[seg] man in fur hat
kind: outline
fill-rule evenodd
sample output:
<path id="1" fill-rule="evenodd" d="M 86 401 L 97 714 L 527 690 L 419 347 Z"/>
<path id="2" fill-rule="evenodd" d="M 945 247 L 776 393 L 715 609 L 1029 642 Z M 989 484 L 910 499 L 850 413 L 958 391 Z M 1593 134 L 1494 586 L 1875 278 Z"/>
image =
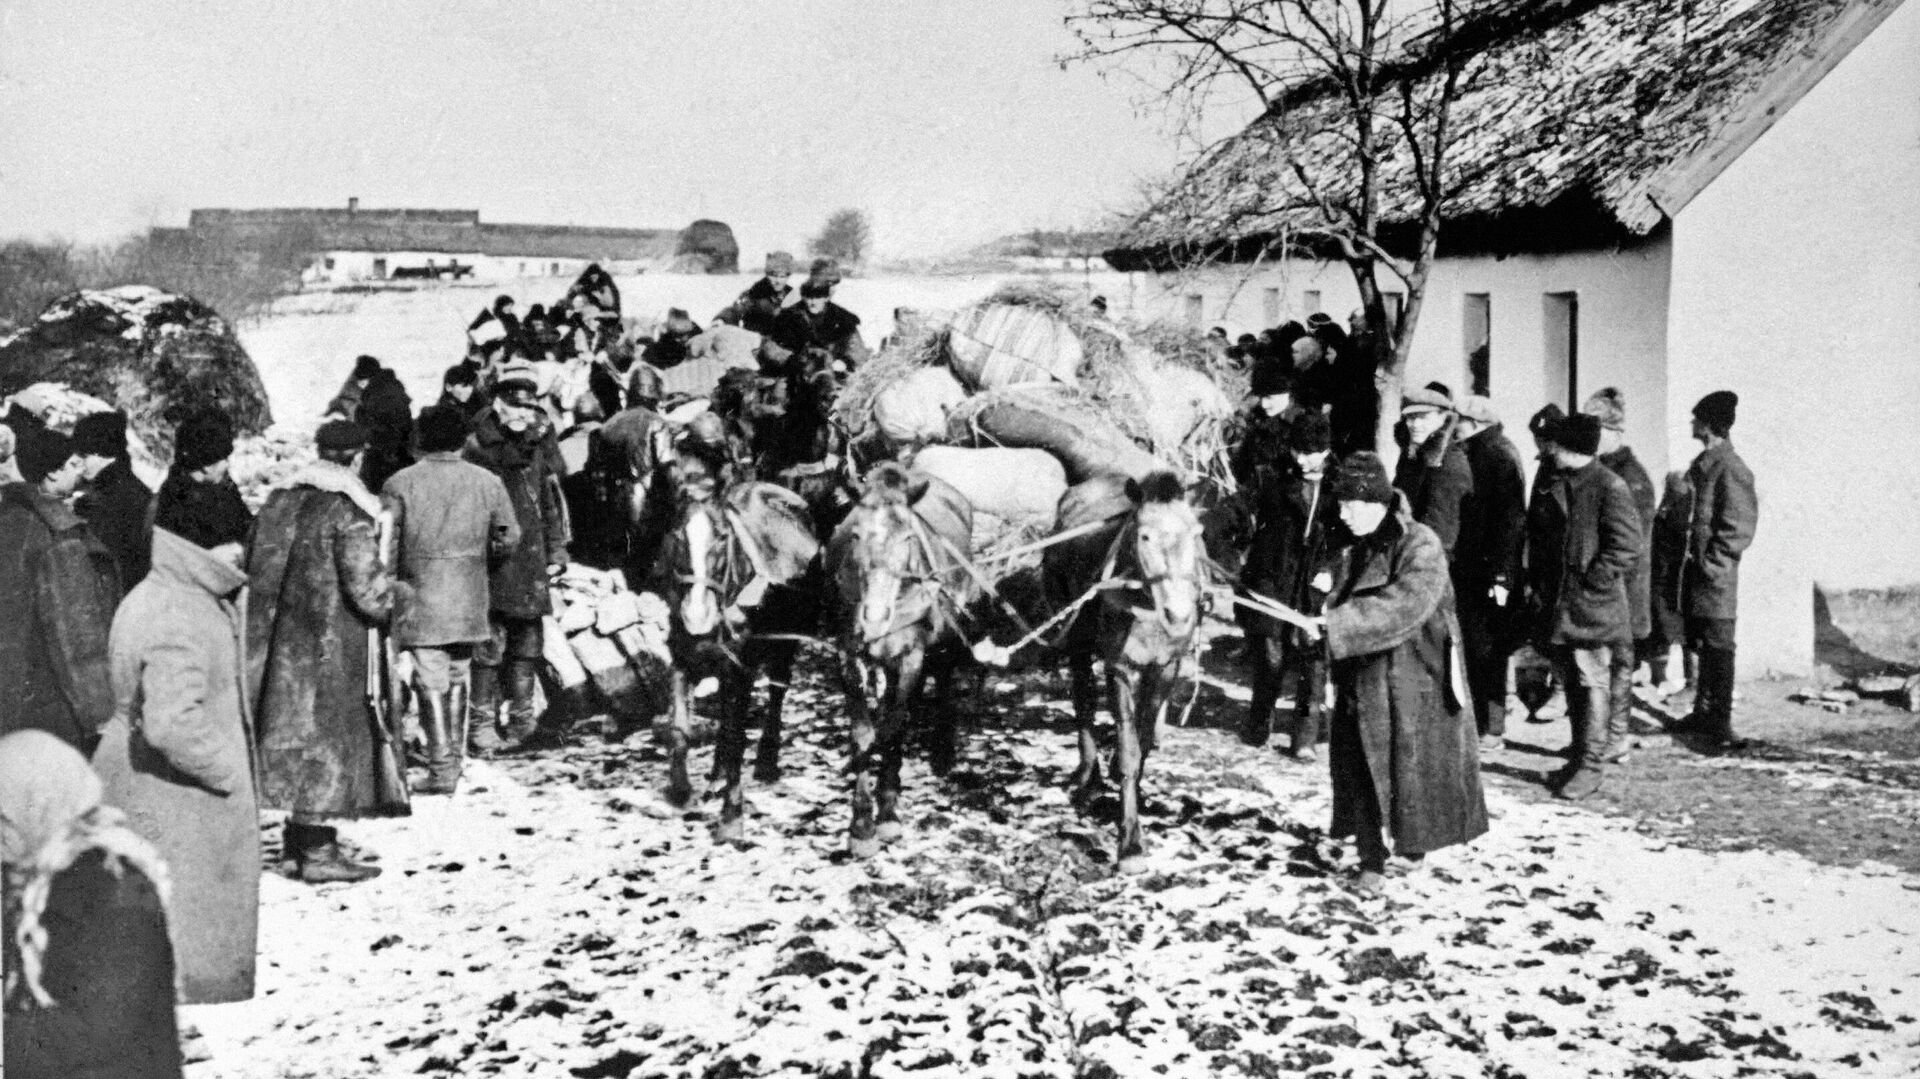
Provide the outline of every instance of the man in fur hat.
<path id="1" fill-rule="evenodd" d="M 1625 442 L 1624 429 L 1626 403 L 1624 393 L 1616 387 L 1606 387 L 1597 391 L 1582 404 L 1581 412 L 1597 417 L 1601 425 L 1599 462 L 1624 480 L 1632 496 L 1641 524 L 1642 550 L 1628 583 L 1637 665 L 1649 658 L 1652 627 L 1651 590 L 1651 550 L 1653 522 L 1659 498 L 1648 473 Z M 1610 750 L 1610 757 L 1623 758 L 1626 748 L 1624 744 Z"/>
<path id="2" fill-rule="evenodd" d="M 1451 398 L 1435 389 L 1423 388 L 1410 391 L 1404 398 L 1402 412 L 1411 440 L 1408 452 L 1401 457 L 1395 478 L 1395 486 L 1405 493 L 1415 519 L 1433 529 L 1450 561 L 1455 555 L 1465 503 L 1474 493 L 1473 473 L 1464 451 L 1455 438 L 1454 422 L 1456 415 Z"/>
<path id="3" fill-rule="evenodd" d="M 832 285 L 817 277 L 811 278 L 800 287 L 800 302 L 783 310 L 777 319 L 771 338 L 773 343 L 805 364 L 804 371 L 831 367 L 837 375 L 851 372 L 867 359 L 868 351 L 859 331 L 860 317 L 831 301 Z"/>
<path id="4" fill-rule="evenodd" d="M 1700 736 L 1715 748 L 1734 748 L 1738 743 L 1732 726 L 1732 702 L 1735 678 L 1735 638 L 1740 560 L 1757 532 L 1758 502 L 1753 473 L 1735 451 L 1729 435 L 1737 414 L 1738 395 L 1721 389 L 1705 396 L 1692 409 L 1692 434 L 1704 447 L 1689 467 L 1688 479 L 1692 489 L 1692 508 L 1687 547 L 1681 573 L 1681 606 L 1688 646 L 1697 654 L 1698 688 L 1692 713 L 1672 729 Z"/>
<path id="5" fill-rule="evenodd" d="M 787 281 L 794 271 L 793 256 L 785 251 L 775 251 L 767 255 L 764 274 L 716 316 L 713 321 L 735 325 L 764 336 L 771 334 L 778 314 L 787 304 L 794 288 Z"/>
<path id="6" fill-rule="evenodd" d="M 201 537 L 247 535 L 253 517 L 230 474 L 230 459 L 235 446 L 233 425 L 224 413 L 209 410 L 190 415 L 176 427 L 174 456 L 171 468 L 155 497 L 154 526 L 198 542 Z"/>
<path id="7" fill-rule="evenodd" d="M 1303 413 L 1293 403 L 1291 373 L 1285 361 L 1262 357 L 1254 361 L 1250 382 L 1250 404 L 1241 413 L 1237 422 L 1238 436 L 1229 464 L 1236 481 L 1247 491 L 1249 503 L 1258 499 L 1260 490 L 1269 482 L 1283 462 L 1289 428 Z"/>
<path id="8" fill-rule="evenodd" d="M 354 422 L 333 420 L 316 435 L 318 458 L 270 496 L 257 519 L 246 568 L 253 591 L 247 609 L 249 681 L 259 694 L 253 712 L 260 761 L 259 804 L 290 813 L 284 834 L 284 856 L 299 879 L 309 883 L 358 882 L 378 875 L 379 867 L 352 861 L 341 848 L 337 830 L 322 821 L 405 814 L 405 804 L 388 801 L 377 781 L 378 732 L 366 698 L 370 629 L 388 624 L 396 591 L 382 558 L 378 540 L 382 505 L 359 478 L 361 458 L 368 446 L 368 431 Z"/>
<path id="9" fill-rule="evenodd" d="M 1601 427 L 1595 416 L 1580 414 L 1565 418 L 1551 434 L 1557 469 L 1545 492 L 1529 507 L 1527 548 L 1528 596 L 1535 646 L 1552 660 L 1567 697 L 1567 711 L 1572 727 L 1567 766 L 1556 776 L 1556 796 L 1573 801 L 1597 794 L 1614 747 L 1624 745 L 1630 704 L 1633 650 L 1628 584 L 1642 549 L 1639 516 L 1625 483 L 1597 461 Z"/>
<path id="10" fill-rule="evenodd" d="M 83 415 L 75 425 L 73 439 L 75 452 L 81 457 L 86 484 L 74 508 L 113 555 L 118 565 L 123 594 L 144 578 L 150 566 L 152 537 L 149 516 L 154 495 L 132 471 L 127 436 L 127 414 L 117 410 Z"/>

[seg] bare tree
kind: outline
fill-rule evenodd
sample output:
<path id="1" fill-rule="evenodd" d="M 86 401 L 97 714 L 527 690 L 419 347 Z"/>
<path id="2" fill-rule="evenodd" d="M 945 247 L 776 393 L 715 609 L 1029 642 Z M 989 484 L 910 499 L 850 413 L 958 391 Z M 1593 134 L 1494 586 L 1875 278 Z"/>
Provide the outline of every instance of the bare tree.
<path id="1" fill-rule="evenodd" d="M 1171 257 L 1186 267 L 1225 260 L 1256 262 L 1301 251 L 1343 261 L 1357 285 L 1374 348 L 1375 382 L 1382 403 L 1398 402 L 1444 219 L 1457 194 L 1486 175 L 1484 160 L 1466 168 L 1455 160 L 1461 134 L 1455 106 L 1486 72 L 1485 60 L 1462 32 L 1479 13 L 1500 6 L 1487 0 L 1076 0 L 1067 20 L 1082 46 L 1069 60 L 1118 66 L 1140 77 L 1152 95 L 1178 106 L 1185 131 L 1198 131 L 1206 111 L 1236 101 L 1258 108 L 1261 122 L 1198 153 L 1195 164 L 1222 164 L 1230 177 L 1240 166 L 1260 195 L 1223 204 L 1218 191 L 1171 185 L 1161 189 L 1159 208 L 1175 217 L 1209 221 L 1207 232 L 1217 239 L 1252 238 L 1250 242 L 1172 245 Z M 1382 267 L 1404 285 L 1405 305 L 1397 326 L 1390 321 L 1379 280 Z M 1387 403 L 1376 427 L 1376 445 L 1391 460 L 1395 410 Z M 1295 136 L 1275 133 L 1283 121 Z"/>
<path id="2" fill-rule="evenodd" d="M 867 214 L 860 209 L 844 208 L 831 213 L 819 234 L 809 242 L 810 253 L 815 256 L 837 259 L 845 267 L 857 267 L 864 259 L 871 244 L 871 227 Z"/>

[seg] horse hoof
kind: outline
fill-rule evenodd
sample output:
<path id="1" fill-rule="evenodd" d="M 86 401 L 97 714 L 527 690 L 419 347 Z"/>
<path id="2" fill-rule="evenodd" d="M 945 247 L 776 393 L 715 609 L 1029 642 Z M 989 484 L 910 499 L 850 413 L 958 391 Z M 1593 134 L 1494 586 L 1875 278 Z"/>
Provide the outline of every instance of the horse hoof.
<path id="1" fill-rule="evenodd" d="M 849 852 L 853 858 L 863 860 L 872 858 L 880 852 L 881 844 L 879 838 L 860 839 L 856 838 L 849 840 Z"/>
<path id="2" fill-rule="evenodd" d="M 904 834 L 904 826 L 898 821 L 886 821 L 878 824 L 875 831 L 876 839 L 884 843 L 892 843 L 898 841 Z"/>
<path id="3" fill-rule="evenodd" d="M 744 824 L 742 819 L 738 818 L 720 820 L 713 826 L 713 836 L 716 843 L 728 843 L 740 840 L 744 833 Z"/>

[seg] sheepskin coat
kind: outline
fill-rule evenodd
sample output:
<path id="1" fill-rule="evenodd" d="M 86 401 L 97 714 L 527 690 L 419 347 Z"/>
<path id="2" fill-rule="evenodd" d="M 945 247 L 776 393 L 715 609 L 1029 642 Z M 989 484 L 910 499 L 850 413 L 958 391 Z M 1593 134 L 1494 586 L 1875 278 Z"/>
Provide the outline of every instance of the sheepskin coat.
<path id="1" fill-rule="evenodd" d="M 262 806 L 312 817 L 356 817 L 380 815 L 386 810 L 377 796 L 373 721 L 367 698 L 368 629 L 386 624 L 394 603 L 394 587 L 380 557 L 376 524 L 381 506 L 348 468 L 318 460 L 297 475 L 290 486 L 272 493 L 256 521 L 247 567 L 252 586 L 248 610 L 249 656 L 256 702 Z"/>
<path id="2" fill-rule="evenodd" d="M 1333 738 L 1329 755 L 1334 795 L 1331 835 L 1353 835 L 1361 818 L 1359 799 L 1375 798 L 1398 854 L 1418 854 L 1470 841 L 1487 831 L 1487 814 L 1480 780 L 1476 728 L 1467 700 L 1456 649 L 1459 637 L 1446 558 L 1435 532 L 1414 520 L 1403 496 L 1399 497 L 1377 531 L 1347 548 L 1339 561 L 1325 615 L 1331 674 L 1338 691 L 1334 723 L 1357 730 L 1358 738 Z"/>
<path id="3" fill-rule="evenodd" d="M 251 999 L 254 990 L 260 863 L 254 744 L 244 662 L 245 625 L 238 601 L 246 576 L 198 546 L 164 529 L 155 529 L 152 570 L 127 597 L 114 617 L 111 640 L 112 687 L 117 707 L 92 761 L 104 784 L 103 802 L 125 811 L 129 827 L 156 848 L 171 872 L 169 923 L 184 1004 L 223 1003 Z"/>

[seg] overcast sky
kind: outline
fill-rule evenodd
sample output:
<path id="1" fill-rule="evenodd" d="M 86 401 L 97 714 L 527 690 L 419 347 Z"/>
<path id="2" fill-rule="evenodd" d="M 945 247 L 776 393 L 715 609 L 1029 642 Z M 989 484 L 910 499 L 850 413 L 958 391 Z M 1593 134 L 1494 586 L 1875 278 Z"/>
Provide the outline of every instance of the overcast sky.
<path id="1" fill-rule="evenodd" d="M 836 206 L 867 208 L 883 254 L 937 253 L 1022 228 L 1079 224 L 1128 202 L 1139 179 L 1171 169 L 1180 152 L 1162 116 L 1137 110 L 1137 82 L 1054 62 L 1074 44 L 1062 21 L 1065 0 L 812 0 L 661 3 L 569 0 L 301 0 L 0 0 L 0 234 L 103 240 L 158 224 L 181 224 L 192 206 L 361 205 L 472 208 L 490 221 L 678 227 L 703 214 L 730 222 L 748 252 L 801 245 Z"/>

